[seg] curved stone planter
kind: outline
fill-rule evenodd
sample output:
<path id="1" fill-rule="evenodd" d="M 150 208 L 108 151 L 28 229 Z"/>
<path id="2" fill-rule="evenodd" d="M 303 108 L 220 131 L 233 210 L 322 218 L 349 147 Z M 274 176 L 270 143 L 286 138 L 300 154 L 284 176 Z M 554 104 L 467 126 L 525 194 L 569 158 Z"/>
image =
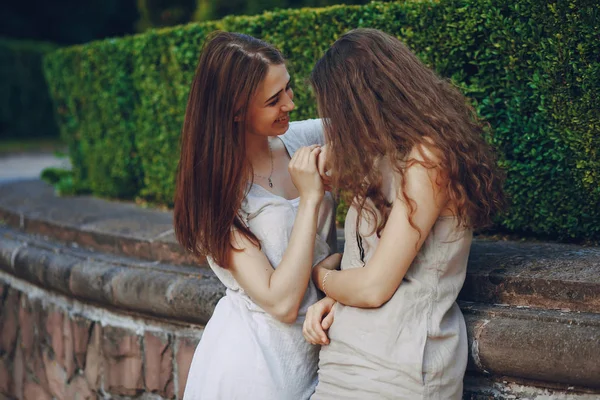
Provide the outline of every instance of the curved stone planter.
<path id="1" fill-rule="evenodd" d="M 47 290 L 56 292 L 79 300 L 112 309 L 146 315 L 150 317 L 202 324 L 208 321 L 217 302 L 224 294 L 224 288 L 213 274 L 206 269 L 177 266 L 144 262 L 62 246 L 0 228 L 0 269 L 10 274 Z"/>
<path id="2" fill-rule="evenodd" d="M 0 311 L 0 393 L 26 399 L 74 398 L 74 393 L 86 394 L 83 398 L 156 395 L 160 398 L 181 398 L 193 350 L 224 289 L 209 269 L 193 263 L 176 245 L 172 236 L 170 213 L 139 208 L 133 205 L 90 198 L 56 198 L 48 186 L 38 181 L 0 185 Z M 464 394 L 467 399 L 518 398 L 592 399 L 600 396 L 600 249 L 558 244 L 474 241 L 468 273 L 460 304 L 466 319 L 469 333 L 470 363 Z"/>

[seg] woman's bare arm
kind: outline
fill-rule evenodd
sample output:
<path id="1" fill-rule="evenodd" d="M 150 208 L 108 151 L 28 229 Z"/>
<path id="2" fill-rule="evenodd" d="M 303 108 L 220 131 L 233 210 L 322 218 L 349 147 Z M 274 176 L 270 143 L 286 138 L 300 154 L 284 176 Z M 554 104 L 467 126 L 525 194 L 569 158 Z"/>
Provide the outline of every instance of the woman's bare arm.
<path id="1" fill-rule="evenodd" d="M 290 162 L 290 173 L 294 182 L 300 193 L 300 202 L 288 246 L 279 265 L 275 269 L 261 250 L 239 232 L 234 232 L 232 244 L 238 251 L 230 251 L 230 270 L 238 283 L 259 306 L 282 322 L 293 323 L 296 319 L 301 302 L 307 288 L 311 274 L 315 239 L 317 232 L 318 211 L 324 194 L 323 185 L 317 170 L 316 159 L 320 150 L 318 147 L 312 146 L 298 150 Z"/>
<path id="2" fill-rule="evenodd" d="M 325 290 L 327 295 L 343 304 L 365 308 L 379 307 L 390 299 L 398 288 L 419 250 L 442 211 L 447 205 L 448 199 L 446 193 L 443 189 L 444 185 L 439 169 L 435 168 L 427 168 L 418 163 L 414 163 L 407 170 L 404 176 L 406 183 L 406 194 L 416 203 L 416 210 L 412 217 L 412 221 L 420 230 L 421 234 L 408 223 L 409 208 L 400 193 L 396 198 L 375 252 L 364 268 L 353 268 L 342 271 L 331 271 L 326 279 Z M 314 283 L 323 291 L 323 279 L 328 270 L 324 268 L 316 268 L 313 274 Z M 420 160 L 420 154 L 414 150 L 410 156 Z"/>

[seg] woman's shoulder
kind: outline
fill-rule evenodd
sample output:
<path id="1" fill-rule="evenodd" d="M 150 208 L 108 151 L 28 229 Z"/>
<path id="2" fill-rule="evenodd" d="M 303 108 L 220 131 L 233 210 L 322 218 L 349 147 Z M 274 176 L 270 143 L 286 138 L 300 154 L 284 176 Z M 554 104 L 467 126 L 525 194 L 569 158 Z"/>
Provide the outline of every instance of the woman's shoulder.
<path id="1" fill-rule="evenodd" d="M 308 119 L 310 120 L 295 121 L 290 123 L 288 130 L 280 137 L 288 149 L 290 155 L 295 152 L 298 148 L 315 144 L 324 145 L 323 123 L 321 119 Z"/>

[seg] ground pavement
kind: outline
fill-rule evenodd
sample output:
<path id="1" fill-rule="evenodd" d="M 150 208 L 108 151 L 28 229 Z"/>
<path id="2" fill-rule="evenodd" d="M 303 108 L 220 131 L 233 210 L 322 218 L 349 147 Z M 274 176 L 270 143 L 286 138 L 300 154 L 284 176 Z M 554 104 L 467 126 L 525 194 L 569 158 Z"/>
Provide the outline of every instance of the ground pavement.
<path id="1" fill-rule="evenodd" d="M 51 153 L 19 153 L 15 154 L 0 155 L 0 184 L 13 181 L 35 179 L 39 179 L 41 173 L 44 169 L 50 167 L 69 168 L 70 162 L 66 159 L 60 159 Z"/>

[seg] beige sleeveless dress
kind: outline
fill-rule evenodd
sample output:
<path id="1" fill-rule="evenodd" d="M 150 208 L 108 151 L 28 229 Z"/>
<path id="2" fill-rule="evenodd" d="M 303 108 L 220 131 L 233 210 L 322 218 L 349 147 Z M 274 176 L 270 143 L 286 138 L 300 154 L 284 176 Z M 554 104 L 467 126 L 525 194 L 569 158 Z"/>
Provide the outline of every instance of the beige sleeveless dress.
<path id="1" fill-rule="evenodd" d="M 388 302 L 378 309 L 363 309 L 336 304 L 333 324 L 329 331 L 330 344 L 321 348 L 318 374 L 319 382 L 311 400 L 339 399 L 423 399 L 458 400 L 462 398 L 462 385 L 468 354 L 465 322 L 456 300 L 465 278 L 467 263 L 473 232 L 456 227 L 456 217 L 439 217 L 396 292 Z M 373 255 L 379 240 L 372 232 L 372 222 L 363 216 L 357 236 L 356 228 L 357 210 L 351 207 L 347 215 L 345 226 L 345 247 L 341 269 L 361 267 Z M 395 197 L 397 186 L 388 161 L 384 164 L 384 192 L 390 200 Z"/>

